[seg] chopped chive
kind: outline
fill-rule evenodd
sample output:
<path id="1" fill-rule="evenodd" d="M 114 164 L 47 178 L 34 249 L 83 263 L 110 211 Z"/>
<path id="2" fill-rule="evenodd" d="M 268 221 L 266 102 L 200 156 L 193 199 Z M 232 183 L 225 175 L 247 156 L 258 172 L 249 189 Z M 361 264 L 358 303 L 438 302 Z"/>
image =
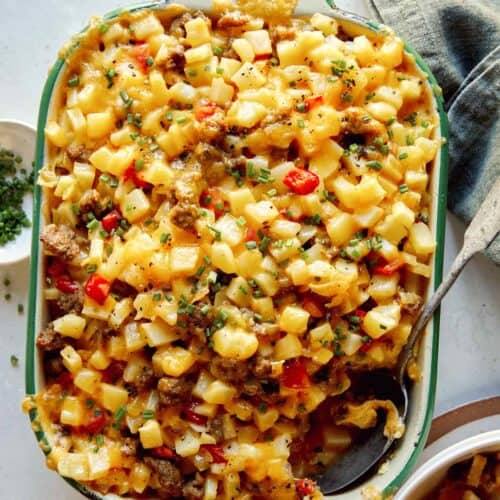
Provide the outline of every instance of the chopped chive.
<path id="1" fill-rule="evenodd" d="M 89 223 L 88 222 L 86 227 L 91 231 L 95 229 L 99 226 L 99 221 L 95 219 L 93 219 Z"/>
<path id="2" fill-rule="evenodd" d="M 79 76 L 72 76 L 68 81 L 68 86 L 73 87 L 75 87 L 79 85 Z"/>
<path id="3" fill-rule="evenodd" d="M 366 164 L 367 167 L 374 170 L 379 171 L 382 169 L 382 165 L 380 162 L 376 161 L 371 161 Z"/>
<path id="4" fill-rule="evenodd" d="M 413 145 L 414 145 L 415 141 L 415 140 L 412 136 L 408 135 L 406 137 L 406 143 L 408 146 Z"/>
<path id="5" fill-rule="evenodd" d="M 136 159 L 134 165 L 134 169 L 135 171 L 139 171 L 143 169 L 144 167 L 144 160 L 142 159 Z"/>
<path id="6" fill-rule="evenodd" d="M 241 216 L 236 220 L 236 221 L 238 225 L 238 226 L 242 227 L 246 224 L 246 220 L 245 217 Z"/>
<path id="7" fill-rule="evenodd" d="M 392 116 L 394 117 L 392 117 L 388 120 L 386 121 L 386 125 L 389 126 L 396 122 L 396 117 Z"/>
<path id="8" fill-rule="evenodd" d="M 126 408 L 122 406 L 120 406 L 116 412 L 114 418 L 115 422 L 118 422 L 125 416 L 126 412 Z"/>
<path id="9" fill-rule="evenodd" d="M 307 107 L 305 103 L 299 103 L 298 105 L 297 103 L 296 110 L 299 112 L 305 112 L 307 109 Z"/>
<path id="10" fill-rule="evenodd" d="M 151 410 L 145 410 L 143 413 L 143 417 L 146 421 L 147 420 L 154 418 L 154 412 Z"/>
<path id="11" fill-rule="evenodd" d="M 198 73 L 197 72 L 196 70 L 189 70 L 188 72 L 188 76 L 191 77 L 196 77 Z"/>
<path id="12" fill-rule="evenodd" d="M 277 189 L 274 188 L 269 190 L 266 193 L 267 195 L 272 197 L 273 196 L 277 195 Z"/>
<path id="13" fill-rule="evenodd" d="M 402 160 L 408 158 L 408 154 L 406 153 L 401 153 L 398 158 L 400 159 L 398 160 Z"/>
<path id="14" fill-rule="evenodd" d="M 305 122 L 302 120 L 298 120 L 297 122 L 297 126 L 300 128 L 305 128 Z"/>
<path id="15" fill-rule="evenodd" d="M 211 226 L 207 226 L 214 234 L 215 240 L 217 241 L 221 241 L 221 232 L 215 228 Z"/>
<path id="16" fill-rule="evenodd" d="M 221 47 L 215 46 L 214 45 L 213 50 L 214 55 L 218 56 L 222 55 L 224 51 Z"/>
<path id="17" fill-rule="evenodd" d="M 216 69 L 216 73 L 219 74 L 223 74 L 224 72 L 224 68 L 220 67 L 217 67 Z"/>
<path id="18" fill-rule="evenodd" d="M 94 405 L 94 401 L 91 399 L 87 399 L 85 403 L 86 407 L 88 408 L 92 408 Z"/>
<path id="19" fill-rule="evenodd" d="M 168 121 L 172 121 L 173 119 L 173 113 L 169 111 L 169 112 L 166 113 L 166 118 Z"/>
<path id="20" fill-rule="evenodd" d="M 153 66 L 154 62 L 154 61 L 153 57 L 149 56 L 150 57 L 147 57 L 146 61 L 146 65 L 149 67 Z"/>
<path id="21" fill-rule="evenodd" d="M 206 268 L 206 266 L 202 265 L 200 266 L 199 267 L 196 272 L 196 276 L 201 277 L 201 276 L 205 270 Z"/>
<path id="22" fill-rule="evenodd" d="M 409 186 L 408 188 L 407 184 L 401 184 L 399 187 L 400 194 L 401 193 L 405 193 L 409 191 Z"/>
<path id="23" fill-rule="evenodd" d="M 176 121 L 177 121 L 178 124 L 181 124 L 187 121 L 187 117 L 183 116 L 179 116 L 181 117 L 178 117 Z"/>
<path id="24" fill-rule="evenodd" d="M 270 237 L 264 236 L 261 241 L 260 245 L 259 246 L 259 250 L 263 253 L 265 253 L 269 244 L 271 241 Z"/>
<path id="25" fill-rule="evenodd" d="M 17 356 L 12 354 L 10 357 L 10 362 L 12 367 L 17 367 L 19 364 L 19 360 Z"/>
<path id="26" fill-rule="evenodd" d="M 239 288 L 239 289 L 244 295 L 248 295 L 248 291 L 245 287 L 240 285 Z"/>
<path id="27" fill-rule="evenodd" d="M 95 264 L 91 264 L 87 266 L 86 270 L 88 274 L 92 274 L 93 273 L 97 270 L 97 266 Z"/>
<path id="28" fill-rule="evenodd" d="M 171 237 L 172 236 L 168 233 L 162 233 L 160 238 L 160 242 L 163 244 L 167 242 Z"/>
<path id="29" fill-rule="evenodd" d="M 257 247 L 257 243 L 254 241 L 249 241 L 247 242 L 246 243 L 246 248 L 250 250 L 252 249 L 256 249 Z"/>

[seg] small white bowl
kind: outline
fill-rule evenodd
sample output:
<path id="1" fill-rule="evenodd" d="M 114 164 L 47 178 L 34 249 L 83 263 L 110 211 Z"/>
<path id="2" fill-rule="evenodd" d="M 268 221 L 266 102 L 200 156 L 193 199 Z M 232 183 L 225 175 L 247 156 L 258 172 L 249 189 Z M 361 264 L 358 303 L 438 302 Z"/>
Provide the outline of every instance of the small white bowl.
<path id="1" fill-rule="evenodd" d="M 12 151 L 22 157 L 23 161 L 18 165 L 18 169 L 25 168 L 29 171 L 33 162 L 35 153 L 36 131 L 32 126 L 22 122 L 13 120 L 0 120 L 0 146 Z M 0 265 L 12 264 L 28 257 L 30 253 L 31 243 L 31 227 L 21 229 L 21 233 L 13 240 L 0 247 Z M 33 205 L 33 197 L 32 193 L 26 193 L 23 202 L 23 208 L 29 220 L 32 222 Z"/>
<path id="2" fill-rule="evenodd" d="M 497 430 L 479 434 L 459 442 L 445 449 L 423 464 L 409 479 L 402 487 L 396 495 L 394 500 L 423 500 L 439 486 L 445 477 L 449 468 L 455 464 L 469 459 L 478 453 L 487 453 L 500 451 L 500 430 Z"/>

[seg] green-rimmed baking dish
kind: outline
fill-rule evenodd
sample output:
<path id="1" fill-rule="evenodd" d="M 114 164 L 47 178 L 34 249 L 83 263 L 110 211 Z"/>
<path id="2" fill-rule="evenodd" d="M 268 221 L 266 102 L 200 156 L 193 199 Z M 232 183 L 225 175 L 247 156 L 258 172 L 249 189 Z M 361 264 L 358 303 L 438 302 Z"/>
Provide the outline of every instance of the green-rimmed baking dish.
<path id="1" fill-rule="evenodd" d="M 410 405 L 406 431 L 386 466 L 383 474 L 377 474 L 366 480 L 363 484 L 348 492 L 326 498 L 361 499 L 361 490 L 367 486 L 372 486 L 386 497 L 392 495 L 410 474 L 425 443 L 432 418 L 435 394 L 439 332 L 439 310 L 428 326 L 428 332 L 422 341 L 418 360 L 422 376 L 421 381 L 413 386 L 410 396 Z M 432 271 L 427 290 L 428 294 L 437 288 L 442 278 L 445 226 L 448 154 L 448 125 L 439 86 L 422 58 L 411 47 L 405 45 L 406 52 L 413 56 L 426 81 L 427 90 L 432 93 L 436 112 L 439 116 L 439 125 L 435 131 L 435 137 L 441 141 L 441 146 L 434 162 L 429 188 L 432 199 L 429 223 L 437 241 L 437 248 L 431 262 Z M 33 235 L 31 257 L 31 269 L 26 358 L 26 394 L 30 396 L 38 392 L 45 385 L 42 367 L 35 343 L 37 334 L 45 323 L 47 312 L 42 296 L 43 280 L 43 261 L 39 238 L 40 229 L 44 223 L 42 213 L 43 196 L 40 188 L 36 186 L 34 196 Z M 50 71 L 42 94 L 39 112 L 36 152 L 36 172 L 47 162 L 47 148 L 44 131 L 47 120 L 54 115 L 58 102 L 57 98 L 65 68 L 65 60 L 60 57 Z M 329 15 L 339 20 L 346 31 L 361 32 L 366 29 L 383 37 L 387 28 L 371 21 L 335 8 L 330 0 L 300 0 L 296 11 L 296 15 L 311 15 L 317 12 Z M 164 8 L 168 2 L 158 0 L 141 3 L 131 7 L 115 10 L 103 16 L 105 20 L 112 20 L 122 13 Z M 50 452 L 50 437 L 44 431 L 38 418 L 37 408 L 33 407 L 29 413 L 36 436 L 44 453 Z M 73 480 L 68 480 L 70 484 L 89 499 L 116 498 L 116 495 L 102 495 Z M 210 0 L 184 0 L 177 2 L 194 9 L 210 10 Z"/>

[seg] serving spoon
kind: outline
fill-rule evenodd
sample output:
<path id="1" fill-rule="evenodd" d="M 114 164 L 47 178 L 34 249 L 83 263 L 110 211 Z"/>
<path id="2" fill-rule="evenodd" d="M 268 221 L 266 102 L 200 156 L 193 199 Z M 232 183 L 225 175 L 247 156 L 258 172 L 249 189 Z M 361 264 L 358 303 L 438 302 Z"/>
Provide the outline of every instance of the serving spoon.
<path id="1" fill-rule="evenodd" d="M 494 184 L 465 232 L 463 245 L 445 278 L 418 315 L 405 346 L 400 353 L 396 367 L 393 371 L 379 370 L 363 374 L 353 381 L 352 389 L 354 393 L 368 393 L 375 398 L 393 401 L 402 420 L 406 418 L 408 403 L 408 396 L 405 377 L 408 364 L 414 354 L 413 348 L 428 322 L 448 291 L 471 258 L 477 253 L 487 248 L 500 231 L 500 176 Z M 317 479 L 318 484 L 324 494 L 339 492 L 359 480 L 377 464 L 388 453 L 396 438 L 384 436 L 385 420 L 379 417 L 374 427 L 363 431 L 356 443 Z"/>

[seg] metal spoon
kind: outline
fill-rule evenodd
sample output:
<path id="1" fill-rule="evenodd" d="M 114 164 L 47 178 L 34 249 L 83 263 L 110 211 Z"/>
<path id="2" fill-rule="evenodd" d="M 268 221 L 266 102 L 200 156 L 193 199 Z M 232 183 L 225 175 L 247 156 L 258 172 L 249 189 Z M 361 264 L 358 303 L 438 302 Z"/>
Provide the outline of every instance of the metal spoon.
<path id="1" fill-rule="evenodd" d="M 381 370 L 364 373 L 358 379 L 353 381 L 352 390 L 363 394 L 368 392 L 376 398 L 390 400 L 394 402 L 402 419 L 406 418 L 408 398 L 405 376 L 408 363 L 413 356 L 413 348 L 421 333 L 448 291 L 468 262 L 476 253 L 487 248 L 500 231 L 500 178 L 498 178 L 465 232 L 463 245 L 445 278 L 420 312 L 406 343 L 400 354 L 395 371 Z M 330 494 L 346 488 L 361 478 L 375 466 L 387 453 L 395 440 L 384 436 L 383 431 L 385 424 L 384 419 L 379 417 L 376 426 L 363 432 L 357 443 L 353 446 L 316 481 L 324 494 Z"/>

